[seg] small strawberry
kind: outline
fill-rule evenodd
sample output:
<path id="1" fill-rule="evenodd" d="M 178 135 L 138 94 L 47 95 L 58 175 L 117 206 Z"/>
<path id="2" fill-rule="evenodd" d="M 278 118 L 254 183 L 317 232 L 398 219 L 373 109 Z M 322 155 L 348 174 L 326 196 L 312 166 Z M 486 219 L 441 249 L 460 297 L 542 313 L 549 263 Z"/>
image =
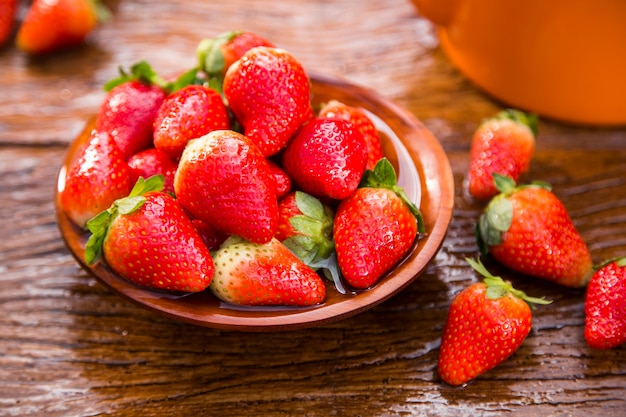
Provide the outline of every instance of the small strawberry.
<path id="1" fill-rule="evenodd" d="M 212 251 L 217 250 L 220 246 L 228 237 L 228 235 L 216 229 L 209 224 L 201 220 L 197 219 L 191 219 L 194 226 L 203 240 L 208 249 Z"/>
<path id="2" fill-rule="evenodd" d="M 384 157 L 379 133 L 374 123 L 365 112 L 360 108 L 351 106 L 336 100 L 331 100 L 322 107 L 318 114 L 318 117 L 335 117 L 350 121 L 362 134 L 365 140 L 367 147 L 368 161 L 365 168 L 373 170 L 377 162 Z"/>
<path id="3" fill-rule="evenodd" d="M 163 176 L 157 175 L 145 181 L 141 178 L 127 197 L 117 200 L 107 209 L 89 221 L 88 226 L 92 234 L 89 239 L 85 251 L 86 262 L 91 265 L 98 261 L 102 255 L 110 268 L 124 278 L 138 285 L 150 288 L 178 292 L 197 292 L 206 289 L 212 280 L 214 272 L 214 264 L 209 251 L 191 221 L 175 199 L 168 194 L 159 191 L 163 185 Z"/>
<path id="4" fill-rule="evenodd" d="M 482 123 L 473 135 L 470 153 L 470 163 L 468 177 L 470 195 L 477 199 L 486 200 L 498 194 L 493 179 L 493 173 L 511 177 L 516 183 L 529 167 L 535 146 L 535 137 L 537 133 L 537 116 L 533 114 L 527 114 L 517 110 L 507 109 Z"/>
<path id="5" fill-rule="evenodd" d="M 347 197 L 355 191 L 364 173 L 367 161 L 367 148 L 363 136 L 352 123 L 341 119 L 333 118 L 316 118 L 303 126 L 296 136 L 289 142 L 282 155 L 282 162 L 284 168 L 297 186 L 302 190 L 317 197 L 341 200 Z"/>
<path id="6" fill-rule="evenodd" d="M 178 165 L 164 152 L 155 148 L 150 148 L 139 152 L 129 158 L 128 164 L 132 171 L 133 184 L 139 177 L 148 178 L 161 173 L 164 177 L 164 184 L 163 191 L 174 195 L 174 178 Z"/>
<path id="7" fill-rule="evenodd" d="M 585 306 L 585 322 L 584 337 L 590 347 L 598 349 L 611 349 L 626 343 L 626 257 L 612 259 L 598 266 L 587 287 Z"/>
<path id="8" fill-rule="evenodd" d="M 549 185 L 544 183 L 517 186 L 511 178 L 494 174 L 496 185 L 500 193 L 491 200 L 480 217 L 477 226 L 477 238 L 482 254 L 490 253 L 496 260 L 513 270 L 532 276 L 552 281 L 565 286 L 577 288 L 585 286 L 592 274 L 592 262 L 590 253 L 585 243 L 575 227 L 564 205 L 551 191 Z"/>
<path id="9" fill-rule="evenodd" d="M 232 304 L 256 306 L 310 306 L 322 303 L 326 296 L 326 288 L 321 278 L 314 271 L 299 260 L 289 249 L 275 238 L 264 244 L 255 244 L 232 235 L 213 255 L 215 264 L 215 276 L 209 288 L 212 293 L 221 300 Z"/>
<path id="10" fill-rule="evenodd" d="M 190 142 L 183 152 L 175 178 L 175 192 L 180 203 L 192 216 L 208 223 L 217 229 L 228 234 L 235 234 L 255 243 L 266 243 L 275 235 L 278 224 L 278 207 L 274 180 L 267 161 L 258 148 L 246 137 L 234 131 L 221 130 L 214 131 Z"/>
<path id="11" fill-rule="evenodd" d="M 290 53 L 282 49 L 260 46 L 251 49 L 247 52 L 229 68 L 224 78 L 223 89 L 225 97 L 233 113 L 244 129 L 244 134 L 258 146 L 266 157 L 276 154 L 283 148 L 304 122 L 314 116 L 310 100 L 310 84 L 308 76 L 300 62 Z"/>
<path id="12" fill-rule="evenodd" d="M 83 43 L 86 37 L 99 23 L 107 18 L 109 14 L 108 10 L 97 0 L 34 0 L 31 5 L 18 31 L 16 41 L 17 46 L 24 51 L 33 55 L 50 53 L 59 50 L 78 46 Z"/>
<path id="13" fill-rule="evenodd" d="M 269 159 L 267 161 L 274 179 L 277 199 L 279 200 L 283 198 L 290 192 L 292 187 L 292 183 L 291 179 L 284 169 L 275 162 Z"/>
<path id="14" fill-rule="evenodd" d="M 114 201 L 127 195 L 132 188 L 131 177 L 131 170 L 113 138 L 107 133 L 95 131 L 91 132 L 88 143 L 80 152 L 77 158 L 68 168 L 63 188 L 60 192 L 61 205 L 70 219 L 78 226 L 84 228 L 88 220 L 110 206 Z"/>
<path id="15" fill-rule="evenodd" d="M 205 86 L 192 84 L 184 87 L 167 96 L 159 109 L 154 122 L 154 146 L 168 154 L 176 162 L 180 157 L 189 140 L 197 138 L 215 130 L 230 129 L 230 123 L 228 111 L 218 92 Z"/>
<path id="16" fill-rule="evenodd" d="M 4 45 L 9 39 L 13 31 L 15 24 L 15 19 L 17 12 L 18 0 L 2 0 L 0 3 L 0 47 L 4 46 Z"/>
<path id="17" fill-rule="evenodd" d="M 438 373 L 442 380 L 451 385 L 462 385 L 502 363 L 520 347 L 530 332 L 532 323 L 532 316 L 529 304 L 550 304 L 545 299 L 530 297 L 521 291 L 514 289 L 511 284 L 489 273 L 481 262 L 467 259 L 474 269 L 484 276 L 484 281 L 473 284 L 455 296 L 450 307 L 443 331 L 438 361 Z"/>
<path id="18" fill-rule="evenodd" d="M 425 231 L 420 211 L 408 198 L 403 189 L 396 184 L 397 177 L 393 167 L 387 159 L 383 158 L 377 164 L 374 171 L 367 170 L 360 187 L 351 195 L 340 203 L 335 216 L 334 225 L 334 238 L 338 264 L 347 282 L 353 287 L 359 289 L 369 288 L 378 282 L 382 276 L 401 260 L 411 249 L 419 232 Z"/>

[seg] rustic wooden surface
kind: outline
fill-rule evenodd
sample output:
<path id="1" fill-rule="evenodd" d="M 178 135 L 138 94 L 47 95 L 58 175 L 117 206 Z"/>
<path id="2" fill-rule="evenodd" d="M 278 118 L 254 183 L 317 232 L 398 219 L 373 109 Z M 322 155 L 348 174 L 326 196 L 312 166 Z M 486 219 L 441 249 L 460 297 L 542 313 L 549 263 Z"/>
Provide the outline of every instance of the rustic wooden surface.
<path id="1" fill-rule="evenodd" d="M 463 388 L 449 388 L 437 378 L 436 365 L 440 336 L 447 309 L 454 294 L 477 279 L 462 259 L 477 254 L 472 229 L 482 206 L 468 199 L 463 188 L 471 134 L 480 120 L 502 109 L 453 69 L 440 50 L 432 25 L 419 16 L 407 0 L 327 1 L 134 1 L 108 1 L 115 18 L 94 32 L 87 47 L 39 59 L 28 58 L 11 46 L 0 49 L 0 229 L 4 233 L 0 242 L 0 416 L 183 415 L 268 416 L 536 416 L 623 416 L 626 412 L 626 346 L 609 351 L 593 351 L 583 341 L 584 293 L 512 274 L 489 264 L 531 295 L 545 295 L 555 303 L 536 309 L 532 334 L 508 361 Z M 52 195 L 58 168 L 67 145 L 77 134 L 103 98 L 102 84 L 116 73 L 116 68 L 146 58 L 162 73 L 192 66 L 198 40 L 236 27 L 256 31 L 295 54 L 309 70 L 372 88 L 410 110 L 437 136 L 447 152 L 456 178 L 455 214 L 442 249 L 422 277 L 398 295 L 371 310 L 344 321 L 312 329 L 264 334 L 220 331 L 179 323 L 142 309 L 112 293 L 80 269 L 63 244 L 55 220 Z M 590 248 L 595 261 L 626 254 L 626 128 L 605 129 L 571 126 L 545 120 L 541 121 L 536 156 L 527 178 L 551 181 Z"/>

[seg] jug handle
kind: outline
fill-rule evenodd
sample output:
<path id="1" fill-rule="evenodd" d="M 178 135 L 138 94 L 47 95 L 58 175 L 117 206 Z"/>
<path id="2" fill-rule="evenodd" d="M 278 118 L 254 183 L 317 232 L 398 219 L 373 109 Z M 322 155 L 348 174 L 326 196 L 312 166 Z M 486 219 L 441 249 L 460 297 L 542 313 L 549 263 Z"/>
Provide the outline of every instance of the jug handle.
<path id="1" fill-rule="evenodd" d="M 420 15 L 421 15 L 435 24 L 441 26 L 447 26 L 456 12 L 459 6 L 460 0 L 412 0 Z"/>

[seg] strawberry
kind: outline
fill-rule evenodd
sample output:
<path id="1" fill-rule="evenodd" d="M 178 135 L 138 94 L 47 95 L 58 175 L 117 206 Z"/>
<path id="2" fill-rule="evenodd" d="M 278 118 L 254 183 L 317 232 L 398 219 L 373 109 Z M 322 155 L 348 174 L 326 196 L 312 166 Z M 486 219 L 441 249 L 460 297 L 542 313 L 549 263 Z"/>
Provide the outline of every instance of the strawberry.
<path id="1" fill-rule="evenodd" d="M 232 304 L 256 306 L 310 306 L 322 303 L 326 295 L 326 289 L 322 280 L 314 271 L 299 260 L 289 249 L 275 238 L 264 244 L 255 244 L 235 236 L 230 236 L 217 251 L 213 253 L 215 265 L 215 276 L 209 288 L 212 293 L 221 300 Z"/>
<path id="2" fill-rule="evenodd" d="M 192 84 L 184 87 L 167 96 L 159 109 L 154 122 L 154 146 L 168 154 L 170 158 L 177 161 L 180 157 L 189 140 L 200 137 L 214 130 L 230 129 L 230 123 L 228 111 L 218 92 L 205 86 Z"/>
<path id="3" fill-rule="evenodd" d="M 611 349 L 626 343 L 626 256 L 607 261 L 597 267 L 587 287 L 585 306 L 585 320 L 584 337 L 590 347 L 598 349 Z"/>
<path id="4" fill-rule="evenodd" d="M 194 226 L 203 240 L 208 249 L 212 251 L 217 250 L 220 246 L 228 237 L 228 235 L 216 229 L 209 224 L 201 220 L 197 219 L 191 219 Z"/>
<path id="5" fill-rule="evenodd" d="M 480 217 L 477 226 L 477 238 L 482 254 L 490 253 L 496 260 L 513 270 L 532 276 L 549 280 L 568 287 L 580 288 L 586 285 L 592 273 L 592 262 L 589 250 L 573 224 L 565 206 L 551 191 L 549 185 L 544 183 L 534 183 L 527 185 L 517 186 L 511 178 L 494 174 L 497 189 L 501 192 L 491 200 Z"/>
<path id="6" fill-rule="evenodd" d="M 269 159 L 267 161 L 275 183 L 275 187 L 277 199 L 279 200 L 283 198 L 290 192 L 292 185 L 291 179 L 284 169 L 275 162 Z"/>
<path id="7" fill-rule="evenodd" d="M 550 304 L 545 299 L 530 297 L 521 291 L 514 289 L 511 284 L 489 273 L 481 262 L 467 259 L 474 269 L 484 276 L 484 281 L 473 284 L 456 295 L 451 303 L 443 331 L 438 361 L 438 373 L 442 380 L 451 385 L 462 385 L 502 363 L 520 347 L 530 332 L 532 323 L 532 314 L 529 304 Z"/>
<path id="8" fill-rule="evenodd" d="M 303 126 L 297 135 L 288 144 L 284 151 L 282 158 L 284 168 L 297 186 L 302 190 L 317 197 L 341 200 L 347 197 L 355 191 L 364 173 L 367 161 L 367 148 L 363 136 L 352 123 L 341 119 L 333 118 L 316 118 Z"/>
<path id="9" fill-rule="evenodd" d="M 88 226 L 92 234 L 87 243 L 85 251 L 86 262 L 91 265 L 98 261 L 102 255 L 110 268 L 122 277 L 138 285 L 150 288 L 178 292 L 197 292 L 206 289 L 213 278 L 214 266 L 211 254 L 189 218 L 174 198 L 168 194 L 159 191 L 163 185 L 163 176 L 157 175 L 145 181 L 141 178 L 127 197 L 117 200 L 107 209 L 89 221 Z"/>
<path id="10" fill-rule="evenodd" d="M 16 41 L 17 46 L 24 51 L 32 55 L 52 53 L 58 50 L 79 46 L 85 38 L 99 23 L 107 18 L 109 14 L 108 10 L 97 0 L 34 0 L 31 5 L 18 31 Z"/>
<path id="11" fill-rule="evenodd" d="M 276 154 L 283 148 L 304 122 L 314 116 L 310 100 L 310 89 L 309 78 L 302 65 L 293 55 L 282 49 L 259 46 L 249 50 L 229 68 L 224 78 L 223 87 L 224 95 L 235 117 L 243 127 L 245 135 L 255 143 L 266 157 Z"/>
<path id="12" fill-rule="evenodd" d="M 63 189 L 60 191 L 61 205 L 70 219 L 77 225 L 84 228 L 88 220 L 110 206 L 114 201 L 127 195 L 132 188 L 131 177 L 131 171 L 113 138 L 107 133 L 94 130 L 91 134 L 88 142 L 68 168 Z"/>
<path id="13" fill-rule="evenodd" d="M 517 110 L 507 109 L 482 123 L 473 134 L 470 153 L 470 163 L 468 176 L 469 192 L 475 199 L 487 200 L 499 193 L 494 183 L 492 174 L 497 173 L 504 176 L 508 176 L 517 182 L 523 173 L 528 170 L 535 146 L 535 137 L 537 133 L 537 116 L 533 114 L 527 114 Z"/>
<path id="14" fill-rule="evenodd" d="M 331 100 L 322 107 L 318 114 L 318 117 L 335 117 L 350 121 L 361 133 L 365 140 L 367 147 L 368 161 L 365 168 L 373 170 L 377 162 L 384 157 L 379 133 L 374 123 L 365 112 L 363 109 L 351 106 L 336 100 Z"/>
<path id="15" fill-rule="evenodd" d="M 384 274 L 396 264 L 410 251 L 419 232 L 423 232 L 423 222 L 419 210 L 408 198 L 403 189 L 396 184 L 397 178 L 393 167 L 387 159 L 383 158 L 377 164 L 374 171 L 368 170 L 359 188 L 351 195 L 339 204 L 334 221 L 334 238 L 338 264 L 347 282 L 353 287 L 359 289 L 369 288 L 378 282 Z"/>
<path id="16" fill-rule="evenodd" d="M 128 163 L 132 171 L 131 177 L 134 179 L 133 184 L 139 177 L 148 178 L 161 173 L 164 177 L 164 184 L 163 191 L 174 195 L 174 178 L 178 165 L 164 152 L 155 148 L 150 148 L 139 152 L 129 158 Z"/>
<path id="17" fill-rule="evenodd" d="M 17 0 L 2 0 L 0 3 L 0 47 L 4 46 L 4 45 L 9 39 L 12 33 L 13 29 L 15 25 L 15 19 L 17 11 L 17 7 L 18 3 Z"/>
<path id="18" fill-rule="evenodd" d="M 266 243 L 275 235 L 278 224 L 278 208 L 274 180 L 267 161 L 258 148 L 245 136 L 233 131 L 219 129 L 190 142 L 183 153 L 175 177 L 175 192 L 180 203 L 192 216 L 208 223 L 217 229 L 228 234 L 235 234 L 255 243 Z"/>

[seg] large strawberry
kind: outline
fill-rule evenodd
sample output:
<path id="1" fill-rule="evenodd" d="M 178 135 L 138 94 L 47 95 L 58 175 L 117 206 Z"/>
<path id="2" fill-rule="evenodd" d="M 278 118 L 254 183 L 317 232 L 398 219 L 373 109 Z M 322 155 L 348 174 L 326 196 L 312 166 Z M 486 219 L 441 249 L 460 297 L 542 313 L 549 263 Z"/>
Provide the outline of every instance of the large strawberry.
<path id="1" fill-rule="evenodd" d="M 367 147 L 362 134 L 353 124 L 346 120 L 335 118 L 316 118 L 303 126 L 296 136 L 288 144 L 282 156 L 282 165 L 294 182 L 302 190 L 317 197 L 341 200 L 347 197 L 356 190 L 365 170 L 367 162 Z"/>
<path id="2" fill-rule="evenodd" d="M 77 226 L 84 227 L 89 219 L 106 209 L 117 199 L 124 197 L 129 193 L 132 187 L 131 178 L 131 170 L 113 138 L 107 133 L 94 130 L 90 135 L 88 142 L 68 168 L 65 177 L 65 181 L 60 191 L 61 205 L 68 216 Z"/>
<path id="3" fill-rule="evenodd" d="M 230 129 L 230 122 L 227 108 L 223 103 L 222 98 L 218 92 L 205 86 L 192 84 L 173 92 L 166 97 L 159 109 L 154 121 L 154 146 L 168 154 L 170 158 L 177 161 L 180 157 L 189 140 L 200 137 L 214 130 Z"/>
<path id="4" fill-rule="evenodd" d="M 31 54 L 43 54 L 80 45 L 88 34 L 96 27 L 98 23 L 106 18 L 109 13 L 98 0 L 58 0 L 54 1 L 44 0 L 34 0 L 31 5 L 17 33 L 16 43 L 19 48 Z"/>
<path id="5" fill-rule="evenodd" d="M 587 287 L 585 306 L 585 322 L 584 337 L 590 347 L 598 349 L 610 349 L 626 343 L 626 257 L 612 259 L 598 266 Z"/>
<path id="6" fill-rule="evenodd" d="M 278 207 L 275 189 L 275 183 L 267 161 L 256 145 L 246 137 L 234 131 L 221 130 L 212 132 L 190 142 L 183 153 L 176 173 L 174 185 L 176 195 L 181 204 L 192 216 L 208 223 L 217 229 L 229 234 L 235 234 L 256 243 L 266 243 L 275 235 L 278 224 Z"/>
<path id="7" fill-rule="evenodd" d="M 590 253 L 584 241 L 576 229 L 564 205 L 545 183 L 535 183 L 517 186 L 511 178 L 493 174 L 500 193 L 491 200 L 480 217 L 477 226 L 477 237 L 479 248 L 483 254 L 490 253 L 497 261 L 513 270 L 532 276 L 549 280 L 568 287 L 584 287 L 592 274 L 592 262 Z"/>
<path id="8" fill-rule="evenodd" d="M 0 47 L 4 46 L 4 45 L 9 39 L 12 33 L 13 29 L 15 25 L 15 19 L 17 11 L 17 7 L 18 3 L 17 0 L 2 0 L 0 3 Z"/>
<path id="9" fill-rule="evenodd" d="M 223 301 L 233 304 L 259 306 L 277 305 L 296 306 L 312 306 L 323 302 L 326 295 L 326 288 L 321 278 L 315 272 L 296 257 L 289 249 L 275 238 L 264 244 L 255 244 L 235 236 L 231 236 L 224 243 L 213 255 L 216 267 L 215 276 L 209 288 L 213 294 Z"/>
<path id="10" fill-rule="evenodd" d="M 474 133 L 471 144 L 468 180 L 470 194 L 477 199 L 486 200 L 499 193 L 492 178 L 494 173 L 510 177 L 517 182 L 523 173 L 527 171 L 534 152 L 538 121 L 536 115 L 526 113 L 512 109 L 507 109 L 484 121 Z"/>
<path id="11" fill-rule="evenodd" d="M 547 304 L 551 302 L 540 298 L 529 297 L 521 291 L 514 289 L 511 284 L 489 273 L 480 261 L 466 260 L 484 277 L 484 281 L 476 283 L 457 294 L 451 303 L 443 331 L 438 361 L 438 373 L 442 380 L 451 385 L 462 385 L 502 363 L 520 347 L 531 330 L 532 322 L 532 315 L 529 303 L 538 304 Z"/>
<path id="12" fill-rule="evenodd" d="M 337 100 L 331 100 L 322 107 L 318 113 L 318 117 L 335 117 L 350 121 L 361 133 L 365 140 L 367 147 L 368 160 L 366 166 L 367 169 L 374 169 L 376 164 L 384 155 L 382 150 L 382 146 L 379 133 L 374 123 L 363 109 L 357 107 L 351 106 Z"/>
<path id="13" fill-rule="evenodd" d="M 335 216 L 334 225 L 334 237 L 337 260 L 341 271 L 348 283 L 355 288 L 364 289 L 372 286 L 410 251 L 419 232 L 424 232 L 422 216 L 418 208 L 410 201 L 402 188 L 396 184 L 397 177 L 393 167 L 387 159 L 383 158 L 377 164 L 374 171 L 367 170 L 362 183 L 354 193 L 340 203 Z"/>
<path id="14" fill-rule="evenodd" d="M 313 115 L 310 99 L 310 81 L 301 63 L 290 53 L 282 49 L 259 46 L 248 51 L 229 68 L 224 78 L 223 91 L 231 110 L 244 129 L 244 133 L 259 147 L 265 156 L 274 155 L 282 149 L 305 121 L 309 120 Z"/>
<path id="15" fill-rule="evenodd" d="M 86 246 L 85 253 L 86 263 L 92 264 L 98 261 L 102 255 L 110 268 L 124 278 L 138 285 L 156 289 L 180 292 L 197 292 L 206 289 L 213 278 L 214 266 L 211 254 L 189 218 L 174 198 L 168 194 L 159 191 L 163 185 L 163 176 L 157 175 L 145 181 L 141 178 L 127 197 L 117 200 L 107 209 L 89 221 L 88 226 L 92 234 Z"/>

